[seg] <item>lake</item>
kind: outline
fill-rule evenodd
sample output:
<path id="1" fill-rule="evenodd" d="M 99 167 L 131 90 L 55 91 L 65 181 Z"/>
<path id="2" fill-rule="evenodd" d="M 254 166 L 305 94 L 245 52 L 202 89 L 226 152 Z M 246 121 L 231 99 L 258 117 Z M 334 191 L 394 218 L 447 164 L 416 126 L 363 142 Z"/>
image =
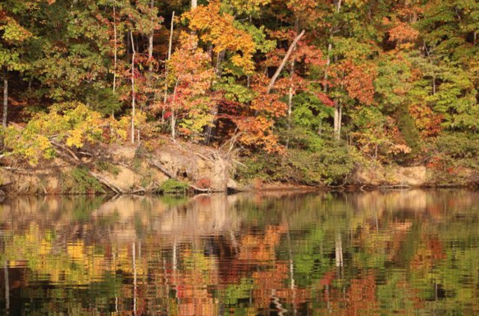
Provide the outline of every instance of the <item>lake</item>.
<path id="1" fill-rule="evenodd" d="M 276 193 L 225 195 L 201 195 L 190 198 L 124 196 L 112 199 L 101 197 L 24 197 L 4 200 L 0 205 L 0 315 L 479 315 L 479 192 L 464 190 L 402 191 L 351 193 Z"/>

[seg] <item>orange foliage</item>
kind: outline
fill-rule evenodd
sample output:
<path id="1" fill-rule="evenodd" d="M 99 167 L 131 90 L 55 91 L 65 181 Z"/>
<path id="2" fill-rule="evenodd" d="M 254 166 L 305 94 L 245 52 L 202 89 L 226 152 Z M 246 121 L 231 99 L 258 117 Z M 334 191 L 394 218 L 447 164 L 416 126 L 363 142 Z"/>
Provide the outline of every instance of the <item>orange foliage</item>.
<path id="1" fill-rule="evenodd" d="M 363 104 L 370 105 L 373 103 L 375 90 L 374 83 L 377 73 L 375 65 L 367 63 L 361 64 L 356 64 L 349 60 L 347 60 L 336 66 L 333 82 L 335 86 L 345 86 L 350 97 L 356 99 Z"/>
<path id="2" fill-rule="evenodd" d="M 411 42 L 417 39 L 419 35 L 419 31 L 413 28 L 408 24 L 403 22 L 399 22 L 394 25 L 392 29 L 389 30 L 389 37 L 391 41 L 396 41 L 401 43 L 410 42 Z"/>
<path id="3" fill-rule="evenodd" d="M 433 137 L 437 136 L 442 130 L 441 124 L 443 119 L 443 114 L 438 114 L 434 113 L 432 109 L 428 106 L 418 105 L 420 104 L 415 104 L 410 107 L 409 111 L 411 115 L 415 120 L 415 123 L 421 134 L 422 138 L 426 138 Z"/>
<path id="4" fill-rule="evenodd" d="M 270 94 L 266 93 L 266 84 L 269 79 L 264 76 L 256 76 L 252 88 L 256 92 L 256 96 L 252 101 L 249 109 L 253 113 L 244 113 L 233 119 L 240 133 L 239 140 L 244 144 L 250 146 L 262 147 L 266 152 L 282 152 L 283 148 L 278 142 L 278 136 L 273 134 L 273 128 L 275 123 L 275 119 L 285 116 L 287 108 L 285 103 L 281 102 L 279 94 Z M 282 86 L 281 81 L 278 81 L 277 85 L 279 89 L 286 88 Z"/>
<path id="5" fill-rule="evenodd" d="M 253 55 L 255 51 L 255 45 L 251 35 L 244 31 L 237 29 L 234 25 L 234 17 L 229 14 L 220 12 L 221 4 L 218 0 L 213 0 L 206 6 L 201 6 L 190 12 L 185 13 L 184 18 L 190 19 L 189 26 L 193 31 L 200 32 L 200 39 L 205 42 L 213 44 L 213 51 L 217 54 L 223 51 L 228 51 L 232 53 L 231 61 L 236 66 L 242 68 L 247 72 L 250 73 L 254 70 Z"/>

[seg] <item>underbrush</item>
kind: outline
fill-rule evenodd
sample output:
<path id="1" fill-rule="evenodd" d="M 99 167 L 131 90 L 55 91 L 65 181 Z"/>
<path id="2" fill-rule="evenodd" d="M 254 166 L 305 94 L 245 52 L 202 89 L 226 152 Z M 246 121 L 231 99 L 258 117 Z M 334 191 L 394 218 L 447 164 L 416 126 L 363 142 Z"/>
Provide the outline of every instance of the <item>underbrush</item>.
<path id="1" fill-rule="evenodd" d="M 286 150 L 283 155 L 263 153 L 256 153 L 252 155 L 243 157 L 242 162 L 245 166 L 238 171 L 237 179 L 241 181 L 248 181 L 254 179 L 260 179 L 264 181 L 281 182 L 286 182 L 310 185 L 340 185 L 346 183 L 349 177 L 353 171 L 357 162 L 357 158 L 353 149 L 342 142 L 333 140 L 329 140 L 314 148 L 300 148 L 297 146 Z"/>
<path id="2" fill-rule="evenodd" d="M 78 167 L 65 174 L 61 176 L 61 194 L 95 194 L 106 193 L 101 184 L 97 179 L 90 175 L 88 169 L 84 167 Z"/>

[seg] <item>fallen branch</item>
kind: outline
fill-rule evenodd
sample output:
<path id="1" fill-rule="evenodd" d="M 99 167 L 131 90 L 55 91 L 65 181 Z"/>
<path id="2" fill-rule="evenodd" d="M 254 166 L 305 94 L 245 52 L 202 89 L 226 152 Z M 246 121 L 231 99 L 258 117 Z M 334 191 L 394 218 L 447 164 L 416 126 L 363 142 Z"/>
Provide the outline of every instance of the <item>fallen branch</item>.
<path id="1" fill-rule="evenodd" d="M 90 171 L 90 175 L 97 179 L 98 181 L 106 186 L 114 192 L 118 194 L 123 194 L 126 192 L 119 187 L 111 183 L 102 176 L 100 175 Z"/>
<path id="2" fill-rule="evenodd" d="M 158 162 L 154 160 L 150 160 L 149 163 L 158 169 L 162 172 L 169 178 L 176 180 L 178 179 L 170 172 L 159 163 Z"/>
<path id="3" fill-rule="evenodd" d="M 268 86 L 267 90 L 267 94 L 269 94 L 275 83 L 279 75 L 286 64 L 286 63 L 293 51 L 297 44 L 297 43 L 305 33 L 304 29 L 294 40 L 292 44 L 290 46 L 287 52 L 280 65 L 273 76 Z"/>
<path id="4" fill-rule="evenodd" d="M 63 150 L 69 153 L 71 157 L 77 161 L 81 161 L 80 160 L 73 152 L 73 151 L 68 148 L 68 147 L 56 142 L 52 140 L 50 140 L 50 143 L 54 145 L 54 146 Z"/>

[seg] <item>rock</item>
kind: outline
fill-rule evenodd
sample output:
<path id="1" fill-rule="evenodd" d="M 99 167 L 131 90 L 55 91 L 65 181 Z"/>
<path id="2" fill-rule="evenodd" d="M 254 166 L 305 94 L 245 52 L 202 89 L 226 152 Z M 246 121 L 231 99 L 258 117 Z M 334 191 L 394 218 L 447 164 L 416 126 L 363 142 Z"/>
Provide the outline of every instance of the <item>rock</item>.
<path id="1" fill-rule="evenodd" d="M 428 174 L 425 166 L 408 167 L 394 166 L 389 166 L 375 165 L 367 167 L 364 166 L 357 169 L 353 176 L 353 183 L 361 185 L 380 186 L 388 185 L 391 186 L 403 186 L 418 187 L 428 185 Z"/>

